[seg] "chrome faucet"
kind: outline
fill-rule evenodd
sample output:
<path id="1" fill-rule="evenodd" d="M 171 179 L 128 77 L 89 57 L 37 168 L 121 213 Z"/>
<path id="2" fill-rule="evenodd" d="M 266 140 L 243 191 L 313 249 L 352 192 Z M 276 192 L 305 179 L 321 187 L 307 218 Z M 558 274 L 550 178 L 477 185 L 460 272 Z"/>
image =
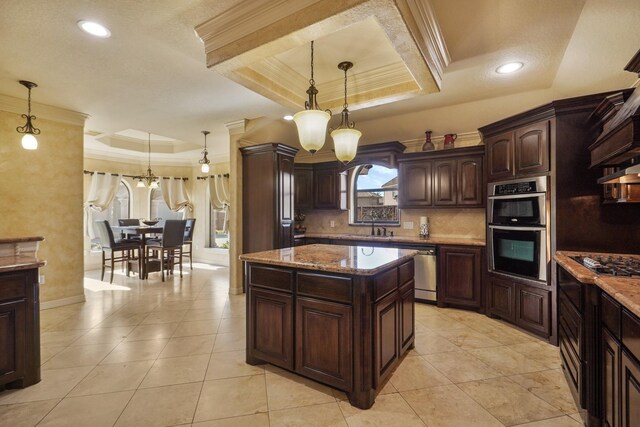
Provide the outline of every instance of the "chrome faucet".
<path id="1" fill-rule="evenodd" d="M 362 220 L 363 222 L 365 221 L 365 217 L 369 217 L 371 220 L 371 236 L 375 236 L 375 232 L 374 230 L 375 224 L 375 220 L 373 216 L 369 214 L 362 216 Z"/>

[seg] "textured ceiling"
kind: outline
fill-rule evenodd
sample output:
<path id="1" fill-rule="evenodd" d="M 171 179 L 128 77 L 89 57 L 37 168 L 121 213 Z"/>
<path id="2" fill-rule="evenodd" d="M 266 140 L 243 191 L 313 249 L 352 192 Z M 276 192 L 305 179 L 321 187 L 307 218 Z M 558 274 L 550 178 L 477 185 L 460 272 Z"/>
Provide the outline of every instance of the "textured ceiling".
<path id="1" fill-rule="evenodd" d="M 20 79 L 32 80 L 40 85 L 32 94 L 35 101 L 90 114 L 86 129 L 100 134 L 110 135 L 128 129 L 147 131 L 188 144 L 202 145 L 201 129 L 210 129 L 213 133 L 208 141 L 215 158 L 223 159 L 228 151 L 228 137 L 223 123 L 238 119 L 264 116 L 275 119 L 290 111 L 206 68 L 203 45 L 194 33 L 195 26 L 235 5 L 237 0 L 113 0 L 102 2 L 86 0 L 0 0 L 0 93 L 25 99 L 25 89 L 16 82 Z M 474 101 L 552 88 L 555 94 L 574 95 L 628 86 L 635 78 L 621 69 L 640 46 L 640 2 L 635 0 L 430 0 L 451 57 L 451 63 L 443 74 L 442 92 L 357 111 L 353 118 L 366 127 L 377 121 L 387 123 L 389 117 L 396 117 L 394 130 L 399 138 L 410 125 L 401 121 L 403 116 L 424 110 L 443 109 Z M 110 39 L 96 39 L 82 32 L 75 26 L 79 19 L 95 19 L 107 25 L 113 34 Z M 499 76 L 493 72 L 500 63 L 515 59 L 525 61 L 525 69 L 513 75 Z M 351 42 L 343 40 L 331 49 L 336 52 L 346 44 L 366 48 L 369 40 L 364 32 Z M 290 58 L 292 67 L 304 69 L 306 55 L 302 48 L 298 59 Z M 199 148 L 172 157 L 197 158 Z M 140 151 L 120 148 L 113 153 L 137 155 Z M 107 151 L 110 147 L 95 141 L 88 141 Z M 275 130 L 292 129 L 287 122 Z M 328 61 L 326 68 L 336 67 Z"/>

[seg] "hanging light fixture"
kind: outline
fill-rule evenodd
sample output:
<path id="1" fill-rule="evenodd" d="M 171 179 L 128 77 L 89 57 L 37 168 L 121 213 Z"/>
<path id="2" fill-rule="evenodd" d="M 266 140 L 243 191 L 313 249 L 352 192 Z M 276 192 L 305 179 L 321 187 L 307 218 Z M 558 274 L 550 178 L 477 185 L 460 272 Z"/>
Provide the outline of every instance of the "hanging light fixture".
<path id="1" fill-rule="evenodd" d="M 207 135 L 211 132 L 207 131 L 201 131 L 204 136 L 204 150 L 202 151 L 203 157 L 203 158 L 199 160 L 199 164 L 201 164 L 201 172 L 207 174 L 205 173 L 209 173 L 210 167 L 209 168 L 210 161 L 207 156 L 208 155 L 207 146 Z"/>
<path id="2" fill-rule="evenodd" d="M 22 118 L 26 119 L 26 123 L 24 126 L 18 127 L 16 129 L 18 133 L 24 133 L 21 142 L 23 148 L 29 150 L 36 150 L 38 146 L 38 142 L 35 136 L 40 134 L 40 130 L 33 126 L 32 121 L 36 119 L 35 115 L 31 115 L 31 89 L 38 86 L 34 83 L 29 81 L 20 80 L 19 83 L 28 89 L 28 114 L 22 114 Z"/>
<path id="3" fill-rule="evenodd" d="M 150 166 L 151 144 L 151 135 L 152 134 L 148 133 L 148 168 L 146 174 L 147 175 L 134 177 L 138 180 L 137 187 L 140 188 L 148 187 L 149 188 L 154 189 L 158 188 L 158 178 L 153 173 Z"/>
<path id="4" fill-rule="evenodd" d="M 324 144 L 326 137 L 327 124 L 331 116 L 331 110 L 321 110 L 316 99 L 318 92 L 315 86 L 314 75 L 314 42 L 311 40 L 311 77 L 309 81 L 310 86 L 306 92 L 309 98 L 305 103 L 305 110 L 298 112 L 293 117 L 293 121 L 296 123 L 301 147 L 313 154 L 321 149 Z"/>
<path id="5" fill-rule="evenodd" d="M 357 152 L 358 142 L 362 133 L 355 128 L 355 122 L 349 122 L 349 113 L 347 99 L 347 71 L 353 67 L 353 63 L 346 61 L 338 64 L 338 68 L 344 71 L 344 101 L 340 126 L 331 132 L 331 136 L 334 141 L 334 147 L 336 156 L 342 163 L 346 164 L 355 158 Z"/>

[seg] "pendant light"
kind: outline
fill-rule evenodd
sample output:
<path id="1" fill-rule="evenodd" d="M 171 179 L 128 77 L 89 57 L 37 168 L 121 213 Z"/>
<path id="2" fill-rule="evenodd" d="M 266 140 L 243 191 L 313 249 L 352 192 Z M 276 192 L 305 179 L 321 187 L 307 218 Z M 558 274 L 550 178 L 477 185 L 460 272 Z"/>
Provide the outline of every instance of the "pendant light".
<path id="1" fill-rule="evenodd" d="M 159 186 L 157 181 L 158 177 L 155 176 L 152 171 L 150 166 L 151 160 L 150 162 L 151 148 L 151 140 L 150 133 L 148 133 L 148 168 L 146 174 L 147 175 L 134 177 L 138 180 L 137 187 L 142 188 L 147 187 L 151 189 L 157 189 Z"/>
<path id="2" fill-rule="evenodd" d="M 208 153 L 207 148 L 207 135 L 211 132 L 207 131 L 201 131 L 204 136 L 204 150 L 202 151 L 203 157 L 203 158 L 199 160 L 199 164 L 201 164 L 201 172 L 207 174 L 205 173 L 209 173 L 210 167 L 209 168 L 210 161 L 207 157 Z"/>
<path id="3" fill-rule="evenodd" d="M 327 124 L 331 116 L 331 110 L 321 110 L 316 99 L 318 91 L 315 86 L 314 75 L 314 42 L 311 40 L 311 77 L 309 81 L 310 86 L 306 92 L 309 98 L 305 103 L 305 110 L 298 112 L 293 116 L 293 120 L 296 124 L 300 143 L 303 148 L 313 154 L 323 147 L 326 137 Z"/>
<path id="4" fill-rule="evenodd" d="M 353 63 L 346 61 L 338 64 L 338 68 L 344 71 L 344 102 L 340 126 L 331 132 L 331 136 L 334 141 L 334 146 L 336 157 L 345 165 L 355 158 L 357 152 L 358 142 L 362 133 L 354 128 L 356 123 L 349 121 L 349 113 L 347 99 L 347 71 L 353 67 Z"/>
<path id="5" fill-rule="evenodd" d="M 32 121 L 36 119 L 35 115 L 31 115 L 31 89 L 38 86 L 34 83 L 29 81 L 21 80 L 18 82 L 28 89 L 28 114 L 22 114 L 22 118 L 26 118 L 26 123 L 24 126 L 16 128 L 17 132 L 24 134 L 21 141 L 22 147 L 28 150 L 36 150 L 38 146 L 38 142 L 35 136 L 40 134 L 40 130 L 33 126 Z"/>

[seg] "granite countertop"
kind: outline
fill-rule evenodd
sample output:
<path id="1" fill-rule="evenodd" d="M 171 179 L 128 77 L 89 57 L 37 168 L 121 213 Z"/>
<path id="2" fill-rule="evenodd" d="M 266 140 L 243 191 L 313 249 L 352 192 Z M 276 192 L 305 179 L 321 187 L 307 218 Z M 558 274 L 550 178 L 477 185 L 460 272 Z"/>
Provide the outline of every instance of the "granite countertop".
<path id="1" fill-rule="evenodd" d="M 305 269 L 366 276 L 374 275 L 383 270 L 407 261 L 416 255 L 417 251 L 413 250 L 389 248 L 315 244 L 240 255 L 240 261 L 252 262 Z"/>
<path id="2" fill-rule="evenodd" d="M 405 243 L 447 245 L 480 246 L 486 246 L 485 240 L 460 237 L 435 237 L 431 236 L 426 240 L 416 236 L 402 236 L 384 237 L 367 235 L 349 234 L 314 233 L 307 233 L 302 235 L 296 235 L 295 238 L 319 238 L 341 240 L 350 240 L 371 241 L 388 242 Z"/>
<path id="3" fill-rule="evenodd" d="M 26 242 L 43 241 L 45 237 L 41 236 L 33 236 L 31 237 L 26 237 L 4 238 L 0 238 L 0 244 L 4 244 L 17 243 Z"/>
<path id="4" fill-rule="evenodd" d="M 636 315 L 640 317 L 640 278 L 634 278 L 615 276 L 600 275 L 593 272 L 571 258 L 573 256 L 597 255 L 612 256 L 617 256 L 622 254 L 562 251 L 557 251 L 554 257 L 555 261 L 578 280 L 583 283 L 593 284 L 599 287 L 608 294 Z M 640 259 L 640 255 L 631 254 L 624 254 L 625 256 L 629 256 Z"/>
<path id="5" fill-rule="evenodd" d="M 11 256 L 7 257 L 0 257 L 0 273 L 37 268 L 45 266 L 47 262 L 36 259 L 32 256 Z"/>

